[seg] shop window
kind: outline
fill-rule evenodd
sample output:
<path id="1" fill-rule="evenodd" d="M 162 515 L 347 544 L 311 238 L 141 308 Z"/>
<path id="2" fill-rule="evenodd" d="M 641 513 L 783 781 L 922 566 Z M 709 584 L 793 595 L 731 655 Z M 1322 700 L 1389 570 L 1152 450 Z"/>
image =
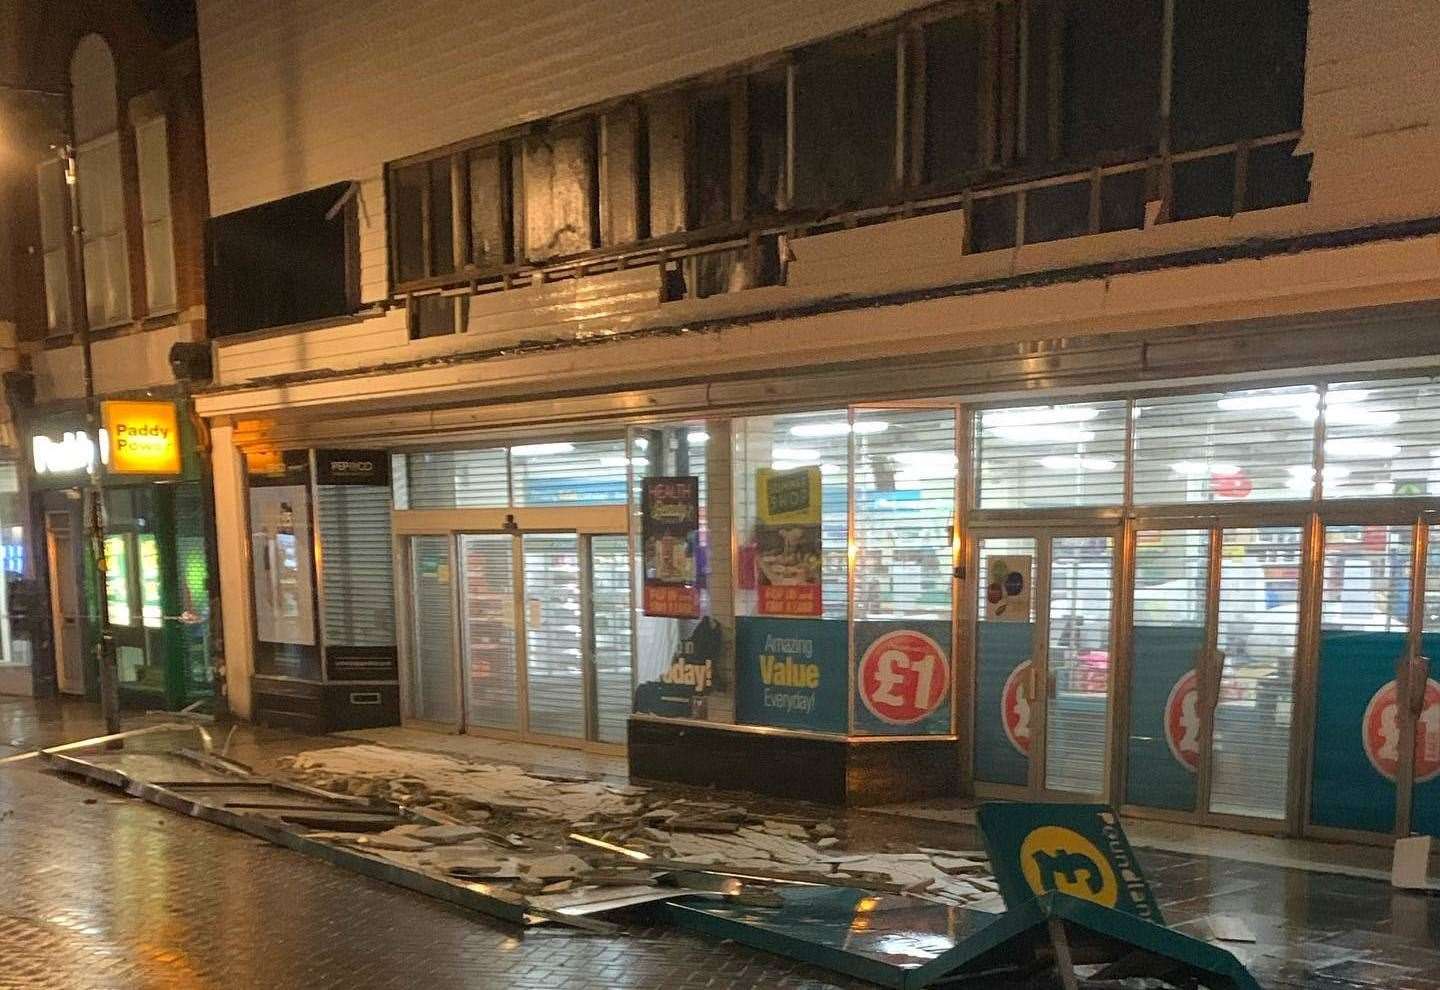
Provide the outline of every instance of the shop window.
<path id="1" fill-rule="evenodd" d="M 869 37 L 848 37 L 816 46 L 796 56 L 795 199 L 797 206 L 826 210 L 860 205 L 881 199 L 895 187 L 896 137 L 896 42 L 892 33 Z"/>
<path id="2" fill-rule="evenodd" d="M 849 426 L 846 410 L 756 417 L 735 421 L 733 475 L 736 537 L 742 547 L 738 564 L 736 614 L 741 615 L 782 614 L 788 600 L 799 615 L 843 620 L 847 616 Z M 820 503 L 781 517 L 795 520 L 818 507 L 818 521 L 808 516 L 796 524 L 768 522 L 760 506 L 761 471 L 768 477 L 783 475 L 776 484 L 795 488 L 796 503 L 805 501 L 799 488 L 811 471 L 819 476 Z M 802 589 L 791 594 L 763 590 L 782 587 Z M 775 599 L 767 608 L 766 597 Z"/>
<path id="3" fill-rule="evenodd" d="M 1308 0 L 1175 0 L 1172 101 L 1172 147 L 1177 151 L 1193 150 L 1301 128 Z"/>
<path id="4" fill-rule="evenodd" d="M 1156 143 L 1163 41 L 1163 3 L 1159 0 L 1108 0 L 1104 3 L 1069 0 L 1055 0 L 1030 6 L 1025 61 L 1028 68 L 1023 126 L 1026 139 L 1025 159 L 1034 162 L 1131 157 L 1152 151 Z"/>
<path id="5" fill-rule="evenodd" d="M 923 108 L 923 149 L 922 182 L 931 183 L 955 180 L 975 171 L 983 163 L 982 99 L 988 47 L 993 44 L 987 20 L 973 13 L 927 23 L 922 30 L 920 48 L 911 58 L 913 104 Z"/>
<path id="6" fill-rule="evenodd" d="M 541 442 L 510 447 L 510 460 L 512 504 L 519 506 L 586 504 L 625 504 L 627 465 L 624 439 L 617 438 L 608 440 Z"/>
<path id="7" fill-rule="evenodd" d="M 1307 385 L 1277 388 L 1161 397 L 1135 400 L 1134 501 L 1140 505 L 1196 503 L 1227 503 L 1310 498 L 1313 473 L 1314 432 L 1319 390 Z"/>
<path id="8" fill-rule="evenodd" d="M 596 131 L 594 119 L 587 118 L 549 127 L 525 137 L 523 144 L 525 257 L 538 262 L 585 252 L 597 246 L 598 204 L 596 193 Z"/>
<path id="9" fill-rule="evenodd" d="M 1026 509 L 1120 505 L 1123 493 L 1126 405 L 1124 401 L 978 410 L 975 417 L 975 449 L 979 509 Z"/>
<path id="10" fill-rule="evenodd" d="M 1388 383 L 1382 382 L 1330 385 L 1324 396 L 1325 439 L 1323 489 L 1326 498 L 1431 496 L 1440 495 L 1440 381 L 1428 379 Z"/>

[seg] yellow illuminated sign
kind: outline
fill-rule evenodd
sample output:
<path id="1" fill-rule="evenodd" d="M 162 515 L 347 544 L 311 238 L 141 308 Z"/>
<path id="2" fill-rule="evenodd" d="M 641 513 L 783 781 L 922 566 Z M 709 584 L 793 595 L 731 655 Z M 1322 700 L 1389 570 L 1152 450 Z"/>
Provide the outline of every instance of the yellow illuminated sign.
<path id="1" fill-rule="evenodd" d="M 109 451 L 108 471 L 119 474 L 171 475 L 181 473 L 181 456 L 177 413 L 174 403 L 158 401 L 131 401 L 115 400 L 102 403 L 102 413 Z"/>

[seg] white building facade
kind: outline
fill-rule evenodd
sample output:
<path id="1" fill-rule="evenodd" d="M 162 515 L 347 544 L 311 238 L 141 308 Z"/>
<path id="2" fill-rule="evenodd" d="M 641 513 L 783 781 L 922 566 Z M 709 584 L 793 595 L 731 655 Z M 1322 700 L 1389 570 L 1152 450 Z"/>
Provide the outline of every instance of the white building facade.
<path id="1" fill-rule="evenodd" d="M 1428 56 L 1440 11 L 1411 3 L 1014 0 L 950 3 L 540 3 L 503 11 L 453 4 L 200 1 L 212 232 L 209 312 L 216 384 L 195 400 L 213 439 L 227 684 L 233 711 L 305 728 L 403 719 L 440 728 L 628 751 L 635 773 L 866 803 L 938 794 L 1104 798 L 1141 814 L 1295 834 L 1373 837 L 1440 829 L 1440 691 L 1423 660 L 1440 617 L 1430 515 L 1440 506 L 1440 70 Z"/>

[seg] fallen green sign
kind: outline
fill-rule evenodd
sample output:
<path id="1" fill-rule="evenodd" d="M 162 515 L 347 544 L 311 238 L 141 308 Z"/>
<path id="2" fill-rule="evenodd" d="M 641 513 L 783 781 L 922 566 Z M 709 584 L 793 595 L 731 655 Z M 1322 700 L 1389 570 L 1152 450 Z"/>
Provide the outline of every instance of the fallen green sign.
<path id="1" fill-rule="evenodd" d="M 1164 926 L 1158 906 L 1115 813 L 1104 807 L 990 803 L 980 808 L 979 823 L 1007 909 L 1000 914 L 845 888 L 798 887 L 784 890 L 780 907 L 755 907 L 682 898 L 667 905 L 672 920 L 686 928 L 771 951 L 900 990 L 945 985 L 1078 990 L 1083 985 L 1144 977 L 1177 987 L 1213 990 L 1259 990 L 1259 985 L 1232 953 Z"/>

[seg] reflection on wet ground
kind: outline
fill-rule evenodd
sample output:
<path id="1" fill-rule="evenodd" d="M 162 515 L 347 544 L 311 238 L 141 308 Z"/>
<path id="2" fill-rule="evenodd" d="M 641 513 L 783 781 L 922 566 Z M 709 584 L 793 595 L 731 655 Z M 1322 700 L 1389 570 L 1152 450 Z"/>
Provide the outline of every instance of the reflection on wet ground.
<path id="1" fill-rule="evenodd" d="M 496 986 L 538 987 L 815 987 L 860 985 L 811 967 L 634 918 L 622 936 L 595 936 L 551 929 L 523 931 L 99 788 L 57 777 L 32 762 L 0 770 L 0 987 L 183 987 L 206 986 L 405 987 Z M 1210 915 L 1243 917 L 1257 942 L 1227 944 L 1268 988 L 1440 988 L 1440 899 L 1396 891 L 1375 879 L 1312 872 L 1173 851 L 1139 851 L 1169 922 L 1189 934 L 1210 938 Z M 0 755 L 100 733 L 94 707 L 0 698 Z M 967 826 L 865 813 L 844 816 L 851 841 L 978 848 L 978 836 Z M 281 755 L 336 742 L 243 727 L 235 735 L 230 755 L 263 769 Z M 746 804 L 761 811 L 773 803 L 745 797 Z"/>

